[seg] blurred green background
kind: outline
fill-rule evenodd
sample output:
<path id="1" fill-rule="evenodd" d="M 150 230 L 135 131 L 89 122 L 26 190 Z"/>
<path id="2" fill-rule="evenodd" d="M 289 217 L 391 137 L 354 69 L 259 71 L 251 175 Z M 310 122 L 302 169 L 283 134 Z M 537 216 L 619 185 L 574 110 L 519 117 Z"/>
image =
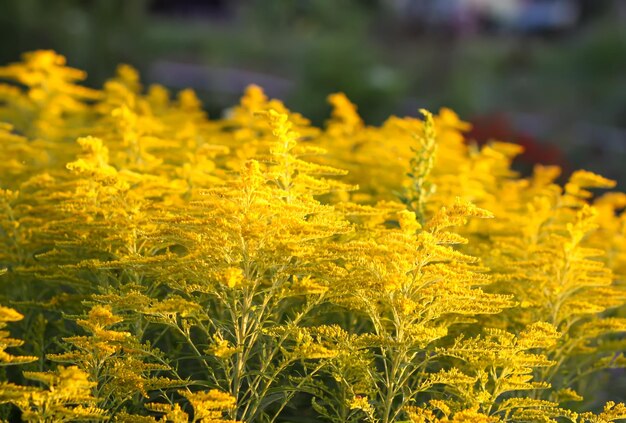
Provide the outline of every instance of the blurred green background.
<path id="1" fill-rule="evenodd" d="M 583 166 L 626 183 L 626 0 L 617 0 L 164 0 L 1 0 L 0 5 L 0 63 L 16 62 L 23 51 L 50 47 L 67 56 L 70 65 L 89 71 L 88 84 L 97 86 L 113 74 L 116 64 L 124 61 L 139 68 L 146 83 L 159 82 L 175 90 L 189 86 L 195 88 L 213 117 L 236 102 L 246 84 L 256 83 L 320 125 L 330 112 L 324 98 L 330 93 L 343 90 L 358 106 L 367 123 L 377 124 L 390 114 L 415 115 L 420 106 L 434 110 L 447 105 L 476 124 L 471 136 L 481 142 L 493 137 L 520 142 L 528 149 L 521 162 L 559 163 L 568 170 Z"/>

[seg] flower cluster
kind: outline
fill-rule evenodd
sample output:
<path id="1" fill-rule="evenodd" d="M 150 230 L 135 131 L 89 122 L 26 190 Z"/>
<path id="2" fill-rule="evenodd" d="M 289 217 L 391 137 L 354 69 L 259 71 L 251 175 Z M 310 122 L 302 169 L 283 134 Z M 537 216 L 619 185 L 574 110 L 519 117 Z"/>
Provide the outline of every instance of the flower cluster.
<path id="1" fill-rule="evenodd" d="M 366 126 L 344 94 L 331 94 L 332 116 L 321 129 L 251 85 L 239 103 L 218 120 L 208 118 L 194 92 L 186 89 L 174 96 L 158 84 L 144 89 L 135 70 L 125 65 L 100 90 L 80 86 L 84 73 L 66 66 L 64 58 L 49 50 L 25 54 L 22 62 L 0 68 L 0 200 L 0 366 L 11 366 L 0 382 L 0 418 L 29 421 L 218 422 L 326 421 L 331 422 L 608 422 L 626 418 L 626 406 L 612 402 L 598 405 L 599 373 L 626 365 L 623 354 L 626 325 L 626 194 L 611 192 L 596 197 L 591 190 L 613 188 L 615 183 L 591 172 L 577 171 L 561 187 L 558 168 L 537 166 L 530 177 L 521 177 L 510 167 L 521 147 L 496 140 L 478 147 L 465 137 L 470 127 L 448 108 L 434 114 L 422 110 L 423 119 L 391 117 L 379 127 Z"/>

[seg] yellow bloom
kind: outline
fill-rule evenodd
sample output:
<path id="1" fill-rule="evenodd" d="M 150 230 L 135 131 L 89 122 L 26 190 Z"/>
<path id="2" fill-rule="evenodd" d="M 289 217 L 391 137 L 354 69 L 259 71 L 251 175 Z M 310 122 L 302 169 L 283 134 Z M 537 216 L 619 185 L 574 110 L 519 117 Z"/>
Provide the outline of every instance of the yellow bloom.
<path id="1" fill-rule="evenodd" d="M 239 268 L 233 267 L 229 267 L 221 272 L 220 277 L 220 282 L 230 288 L 235 288 L 241 285 L 244 280 L 244 276 L 242 270 Z"/>

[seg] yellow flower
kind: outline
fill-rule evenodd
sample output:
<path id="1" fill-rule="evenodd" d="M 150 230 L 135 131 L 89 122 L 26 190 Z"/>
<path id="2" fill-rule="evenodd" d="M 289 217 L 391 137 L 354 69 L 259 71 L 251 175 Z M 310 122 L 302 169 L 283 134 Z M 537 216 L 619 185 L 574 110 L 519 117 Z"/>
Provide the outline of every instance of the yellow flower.
<path id="1" fill-rule="evenodd" d="M 374 413 L 374 409 L 367 396 L 356 395 L 349 401 L 349 406 L 351 410 L 361 410 L 369 415 Z"/>
<path id="2" fill-rule="evenodd" d="M 220 282 L 230 288 L 234 288 L 240 286 L 244 279 L 243 271 L 239 268 L 234 267 L 230 267 L 221 272 L 220 277 Z"/>
<path id="3" fill-rule="evenodd" d="M 239 350 L 231 344 L 228 340 L 223 339 L 222 334 L 215 334 L 213 337 L 214 341 L 214 345 L 207 349 L 208 353 L 222 359 L 228 359 Z"/>

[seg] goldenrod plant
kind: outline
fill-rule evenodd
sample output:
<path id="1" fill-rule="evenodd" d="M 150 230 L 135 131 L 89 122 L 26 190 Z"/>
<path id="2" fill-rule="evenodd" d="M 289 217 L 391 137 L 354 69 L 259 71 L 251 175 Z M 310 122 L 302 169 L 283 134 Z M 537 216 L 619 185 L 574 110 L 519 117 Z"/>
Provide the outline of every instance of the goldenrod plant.
<path id="1" fill-rule="evenodd" d="M 557 183 L 559 168 L 538 165 L 530 177 L 519 176 L 510 166 L 521 147 L 497 140 L 479 148 L 463 136 L 470 126 L 449 109 L 414 117 L 391 117 L 379 127 L 366 126 L 345 94 L 330 95 L 333 113 L 321 129 L 251 85 L 239 104 L 217 119 L 208 118 L 193 90 L 172 94 L 162 86 L 143 87 L 137 71 L 123 64 L 101 90 L 82 87 L 83 72 L 65 66 L 65 58 L 49 50 L 26 53 L 23 61 L 0 68 L 0 302 L 1 420 L 42 422 L 75 421 L 146 422 L 415 422 L 611 422 L 626 418 L 626 406 L 599 397 L 608 370 L 625 367 L 626 241 L 626 194 L 611 192 L 614 182 L 588 171 L 574 171 L 563 187 Z"/>

